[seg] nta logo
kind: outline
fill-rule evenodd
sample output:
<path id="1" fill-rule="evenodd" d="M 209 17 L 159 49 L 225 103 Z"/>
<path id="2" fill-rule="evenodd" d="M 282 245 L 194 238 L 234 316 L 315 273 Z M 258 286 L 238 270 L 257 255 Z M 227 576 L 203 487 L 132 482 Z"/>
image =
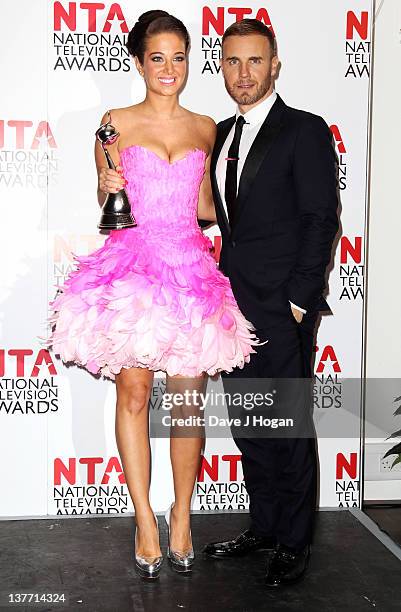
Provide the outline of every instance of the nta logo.
<path id="1" fill-rule="evenodd" d="M 101 476 L 100 484 L 109 484 L 110 474 L 114 471 L 118 478 L 119 484 L 125 484 L 125 477 L 118 457 L 110 457 L 105 467 L 102 466 L 100 475 L 97 471 L 96 466 L 104 464 L 104 457 L 84 457 L 79 459 L 79 464 L 86 467 L 86 484 L 95 484 L 97 476 Z M 77 481 L 77 458 L 68 458 L 68 465 L 60 458 L 54 458 L 54 485 L 60 485 L 63 477 L 70 485 L 75 485 Z"/>
<path id="2" fill-rule="evenodd" d="M 226 28 L 225 19 L 226 12 L 229 16 L 233 15 L 235 17 L 235 21 L 237 22 L 245 18 L 253 17 L 262 22 L 274 32 L 270 18 L 266 8 L 259 8 L 254 14 L 254 9 L 246 7 L 218 7 L 215 14 L 211 8 L 204 6 L 202 13 L 202 35 L 210 35 L 210 27 L 212 27 L 214 31 L 218 36 L 222 36 Z"/>
<path id="3" fill-rule="evenodd" d="M 341 293 L 339 299 L 355 300 L 358 298 L 363 298 L 363 286 L 364 266 L 362 263 L 362 236 L 355 236 L 352 241 L 348 236 L 342 236 L 340 243 L 340 269 Z"/>
<path id="4" fill-rule="evenodd" d="M 54 136 L 47 121 L 39 121 L 35 128 L 33 135 L 30 128 L 34 127 L 34 123 L 29 120 L 14 120 L 5 121 L 0 119 L 0 149 L 6 146 L 11 149 L 30 149 L 34 150 L 39 148 L 43 143 L 53 149 L 57 147 Z M 5 127 L 10 128 L 8 131 Z"/>
<path id="5" fill-rule="evenodd" d="M 346 70 L 345 77 L 353 76 L 355 78 L 360 78 L 365 75 L 369 78 L 370 52 L 370 41 L 368 40 L 369 32 L 369 12 L 363 11 L 358 15 L 352 11 L 348 11 L 346 18 L 346 40 L 345 49 L 346 60 L 348 65 Z"/>
<path id="6" fill-rule="evenodd" d="M 219 480 L 219 455 L 212 455 L 210 464 L 203 455 L 202 458 L 198 475 L 198 482 L 203 482 L 206 474 L 211 480 L 215 482 Z M 229 481 L 235 481 L 238 479 L 238 464 L 241 459 L 241 455 L 222 455 L 220 459 L 225 465 L 229 464 Z"/>
<path id="7" fill-rule="evenodd" d="M 358 507 L 359 497 L 359 482 L 357 481 L 358 463 L 358 452 L 351 452 L 346 455 L 340 451 L 336 456 L 336 476 L 335 489 L 339 507 Z"/>
<path id="8" fill-rule="evenodd" d="M 45 349 L 40 349 L 37 354 L 33 365 L 27 366 L 26 359 L 33 355 L 33 350 L 29 349 L 11 349 L 7 351 L 7 356 L 14 358 L 15 370 L 13 373 L 18 377 L 23 377 L 27 374 L 30 377 L 38 377 L 42 366 L 46 366 L 49 374 L 53 376 L 58 374 L 57 372 L 49 352 Z M 4 377 L 6 373 L 6 352 L 4 349 L 0 349 L 0 377 Z M 28 366 L 29 368 L 28 372 L 25 371 Z"/>
<path id="9" fill-rule="evenodd" d="M 112 3 L 106 14 L 104 10 L 106 5 L 104 3 L 88 2 L 79 3 L 75 2 L 69 2 L 66 9 L 61 2 L 54 2 L 54 30 L 59 32 L 62 28 L 62 24 L 70 31 L 75 32 L 77 28 L 77 7 L 82 15 L 84 12 L 87 19 L 87 32 L 96 32 L 100 23 L 101 27 L 100 31 L 106 33 L 110 32 L 114 21 L 118 24 L 122 33 L 128 33 L 128 27 L 120 5 L 117 3 Z"/>

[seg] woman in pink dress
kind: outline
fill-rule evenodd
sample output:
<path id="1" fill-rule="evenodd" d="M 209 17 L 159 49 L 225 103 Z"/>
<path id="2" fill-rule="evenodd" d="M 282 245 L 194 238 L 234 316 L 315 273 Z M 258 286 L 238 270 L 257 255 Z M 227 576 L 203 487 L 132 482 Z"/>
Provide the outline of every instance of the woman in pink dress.
<path id="1" fill-rule="evenodd" d="M 78 265 L 52 303 L 52 331 L 48 346 L 66 362 L 75 362 L 90 371 L 115 380 L 117 389 L 116 438 L 128 487 L 135 509 L 135 558 L 137 572 L 144 578 L 158 578 L 163 559 L 159 543 L 158 524 L 149 501 L 150 471 L 149 421 L 148 404 L 155 371 L 166 371 L 166 392 L 204 391 L 208 375 L 243 366 L 249 359 L 257 340 L 252 326 L 241 313 L 233 296 L 229 281 L 218 269 L 211 253 L 212 244 L 199 228 L 197 218 L 215 221 L 209 174 L 210 159 L 215 137 L 215 124 L 211 118 L 188 111 L 179 105 L 178 96 L 186 81 L 189 37 L 183 22 L 163 11 L 149 11 L 141 16 L 129 34 L 127 47 L 146 85 L 146 96 L 143 102 L 126 108 L 112 110 L 102 118 L 102 125 L 110 119 L 120 134 L 118 141 L 109 147 L 111 157 L 118 162 L 117 171 L 106 169 L 101 145 L 97 142 L 95 153 L 99 179 L 99 199 L 102 204 L 106 194 L 116 192 L 125 186 L 137 224 L 134 228 L 111 231 L 103 246 L 88 256 L 78 258 Z M 190 505 L 202 449 L 202 436 L 171 436 L 170 446 L 175 499 L 166 516 L 169 524 L 169 544 L 167 555 L 174 570 L 182 572 L 191 571 L 194 559 L 190 527 Z M 187 405 L 176 414 L 196 414 L 198 407 Z"/>

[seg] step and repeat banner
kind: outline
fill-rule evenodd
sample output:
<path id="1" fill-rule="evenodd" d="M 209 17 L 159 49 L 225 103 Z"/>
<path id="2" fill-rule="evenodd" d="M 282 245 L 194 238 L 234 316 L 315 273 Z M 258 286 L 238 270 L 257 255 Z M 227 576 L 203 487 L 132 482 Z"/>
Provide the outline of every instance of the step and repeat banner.
<path id="1" fill-rule="evenodd" d="M 114 438 L 115 386 L 111 381 L 98 379 L 76 366 L 67 367 L 42 347 L 39 338 L 45 335 L 49 302 L 74 266 L 74 254 L 87 254 L 102 244 L 106 237 L 98 233 L 97 179 L 94 158 L 94 133 L 105 110 L 141 102 L 146 90 L 124 46 L 129 31 L 141 13 L 154 7 L 167 10 L 182 19 L 191 33 L 189 78 L 180 102 L 190 109 L 220 120 L 235 113 L 235 107 L 225 90 L 219 67 L 223 29 L 243 17 L 255 17 L 269 26 L 275 34 L 282 66 L 276 88 L 286 104 L 322 115 L 331 128 L 339 160 L 339 193 L 341 201 L 341 228 L 329 272 L 329 303 L 334 315 L 322 318 L 316 345 L 315 421 L 320 453 L 320 506 L 350 507 L 359 505 L 360 396 L 344 392 L 344 380 L 360 378 L 361 367 L 368 98 L 370 59 L 371 0 L 338 0 L 334 2 L 282 0 L 257 1 L 222 0 L 218 2 L 160 0 L 151 7 L 148 2 L 51 2 L 43 0 L 20 0 L 2 4 L 0 45 L 3 71 L 0 122 L 1 270 L 0 312 L 0 517 L 119 513 L 133 511 Z M 225 438 L 208 438 L 192 505 L 197 510 L 246 509 L 248 502 L 242 476 L 239 452 L 228 432 Z M 172 482 L 167 439 L 152 438 L 152 502 L 156 511 L 166 509 L 172 497 Z M 159 411 L 165 376 L 157 374 L 149 409 Z M 216 227 L 207 232 L 215 245 L 215 257 L 219 256 L 220 238 Z M 222 390 L 221 379 L 209 382 L 208 390 Z"/>

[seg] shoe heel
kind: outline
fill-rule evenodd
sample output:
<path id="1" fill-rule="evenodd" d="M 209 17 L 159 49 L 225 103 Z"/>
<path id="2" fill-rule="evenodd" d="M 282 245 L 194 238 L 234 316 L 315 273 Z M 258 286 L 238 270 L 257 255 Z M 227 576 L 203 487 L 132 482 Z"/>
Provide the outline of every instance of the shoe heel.
<path id="1" fill-rule="evenodd" d="M 137 535 L 137 529 L 135 526 L 135 535 L 134 539 L 135 545 L 135 569 L 138 575 L 143 579 L 150 580 L 154 580 L 158 578 L 160 574 L 161 567 L 163 562 L 163 556 L 153 557 L 145 557 L 138 555 L 136 551 L 137 549 L 136 543 Z M 159 536 L 158 522 L 156 517 L 154 513 L 153 513 L 157 528 L 157 532 Z"/>
<path id="2" fill-rule="evenodd" d="M 170 546 L 170 523 L 171 511 L 173 507 L 174 501 L 168 509 L 165 514 L 165 519 L 167 524 L 168 530 L 168 537 L 167 558 L 171 568 L 176 572 L 182 574 L 190 574 L 193 568 L 195 555 L 192 546 L 189 551 L 185 553 L 181 553 L 177 551 L 173 551 Z M 192 535 L 190 530 L 191 541 L 192 539 Z"/>

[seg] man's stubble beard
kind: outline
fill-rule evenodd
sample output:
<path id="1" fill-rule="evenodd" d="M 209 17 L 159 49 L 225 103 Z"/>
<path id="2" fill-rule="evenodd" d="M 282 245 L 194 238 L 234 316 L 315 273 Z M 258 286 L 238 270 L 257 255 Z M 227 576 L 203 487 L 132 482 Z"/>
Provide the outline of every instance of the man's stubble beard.
<path id="1" fill-rule="evenodd" d="M 265 80 L 260 84 L 255 93 L 251 95 L 245 91 L 239 97 L 229 86 L 225 78 L 224 78 L 226 90 L 236 103 L 242 106 L 245 106 L 254 104 L 264 97 L 269 90 L 271 86 L 272 80 L 270 75 L 267 75 Z"/>

